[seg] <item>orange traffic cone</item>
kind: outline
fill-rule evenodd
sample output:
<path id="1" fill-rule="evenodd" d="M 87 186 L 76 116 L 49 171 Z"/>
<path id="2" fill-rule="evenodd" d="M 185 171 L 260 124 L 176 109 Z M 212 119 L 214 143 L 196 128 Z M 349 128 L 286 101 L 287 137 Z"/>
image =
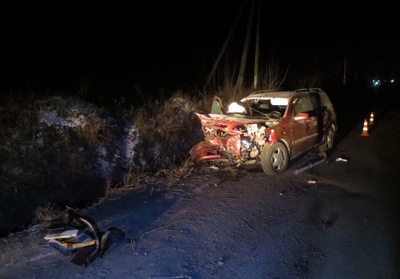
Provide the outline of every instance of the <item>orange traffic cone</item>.
<path id="1" fill-rule="evenodd" d="M 373 125 L 374 123 L 374 114 L 372 111 L 370 115 L 369 125 Z"/>
<path id="2" fill-rule="evenodd" d="M 363 128 L 361 136 L 369 136 L 368 129 L 368 123 L 366 118 L 364 121 Z"/>

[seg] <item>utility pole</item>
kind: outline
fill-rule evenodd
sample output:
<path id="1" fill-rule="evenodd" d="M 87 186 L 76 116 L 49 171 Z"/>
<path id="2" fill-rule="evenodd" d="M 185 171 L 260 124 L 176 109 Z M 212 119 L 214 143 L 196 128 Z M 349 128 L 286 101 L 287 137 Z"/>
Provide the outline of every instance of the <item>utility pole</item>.
<path id="1" fill-rule="evenodd" d="M 261 1 L 258 1 L 258 9 L 257 18 L 256 37 L 255 55 L 254 68 L 254 73 L 253 86 L 254 90 L 257 90 L 259 81 L 258 82 L 259 74 L 259 62 L 260 52 L 259 48 L 260 34 L 260 21 L 261 5 Z"/>
<path id="2" fill-rule="evenodd" d="M 234 31 L 235 30 L 240 17 L 244 9 L 245 3 L 246 3 L 244 0 L 244 3 L 242 5 L 238 15 L 228 35 L 220 52 L 216 60 L 210 73 L 207 78 L 206 83 L 206 87 L 208 86 L 214 76 L 218 66 L 229 43 L 230 42 L 233 35 Z"/>
<path id="3" fill-rule="evenodd" d="M 344 69 L 343 82 L 344 87 L 346 84 L 347 66 L 347 57 L 344 57 Z"/>
<path id="4" fill-rule="evenodd" d="M 254 6 L 254 2 L 253 1 L 252 5 L 249 19 L 247 27 L 245 40 L 241 61 L 240 68 L 237 81 L 236 84 L 236 91 L 242 88 L 243 86 L 245 67 L 245 65 L 247 61 L 247 57 L 250 39 L 252 23 L 253 19 Z"/>

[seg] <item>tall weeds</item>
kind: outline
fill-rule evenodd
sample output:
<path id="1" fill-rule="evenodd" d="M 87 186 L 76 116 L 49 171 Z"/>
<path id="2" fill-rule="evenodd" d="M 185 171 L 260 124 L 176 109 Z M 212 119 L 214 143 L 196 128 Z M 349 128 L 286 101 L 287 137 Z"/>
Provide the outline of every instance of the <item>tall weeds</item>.
<path id="1" fill-rule="evenodd" d="M 139 132 L 142 143 L 140 147 L 141 157 L 146 159 L 140 163 L 149 170 L 156 171 L 171 165 L 171 161 L 179 164 L 187 158 L 190 148 L 201 139 L 201 131 L 197 116 L 193 113 L 198 111 L 197 102 L 195 98 L 186 94 L 181 91 L 176 91 L 169 99 L 150 101 L 140 108 L 139 108 L 134 116 L 133 121 Z"/>

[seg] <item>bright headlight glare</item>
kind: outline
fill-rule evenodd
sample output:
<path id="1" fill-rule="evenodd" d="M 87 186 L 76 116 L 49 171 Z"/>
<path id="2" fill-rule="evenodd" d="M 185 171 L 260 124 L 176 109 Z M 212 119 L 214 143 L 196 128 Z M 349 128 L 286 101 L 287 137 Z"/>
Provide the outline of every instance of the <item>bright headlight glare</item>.
<path id="1" fill-rule="evenodd" d="M 237 103 L 238 102 L 234 102 L 230 104 L 228 108 L 228 113 L 246 113 L 246 109 L 242 106 Z"/>

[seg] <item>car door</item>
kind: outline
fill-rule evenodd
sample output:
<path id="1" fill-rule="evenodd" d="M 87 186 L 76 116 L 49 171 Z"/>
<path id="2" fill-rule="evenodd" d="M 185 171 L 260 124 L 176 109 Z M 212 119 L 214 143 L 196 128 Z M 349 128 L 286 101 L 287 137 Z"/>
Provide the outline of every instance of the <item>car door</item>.
<path id="1" fill-rule="evenodd" d="M 214 96 L 213 101 L 211 107 L 210 113 L 213 114 L 224 114 L 224 109 L 222 101 L 219 96 Z"/>
<path id="2" fill-rule="evenodd" d="M 314 109 L 309 95 L 305 95 L 300 97 L 293 100 L 291 115 L 291 128 L 292 150 L 292 157 L 295 157 L 302 152 L 308 149 L 317 143 L 318 139 L 318 118 L 317 114 Z"/>

